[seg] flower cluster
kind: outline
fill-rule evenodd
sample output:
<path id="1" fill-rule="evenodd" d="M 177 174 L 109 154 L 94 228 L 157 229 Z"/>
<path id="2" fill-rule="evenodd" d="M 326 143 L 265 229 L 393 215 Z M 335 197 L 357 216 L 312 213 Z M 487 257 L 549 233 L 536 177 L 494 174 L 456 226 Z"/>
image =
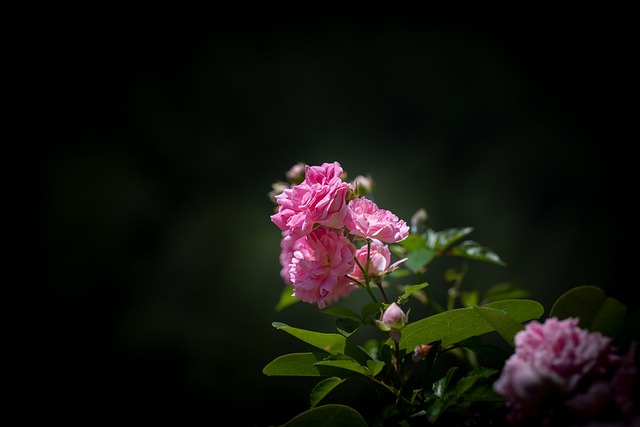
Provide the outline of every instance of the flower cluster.
<path id="1" fill-rule="evenodd" d="M 315 304 L 322 308 L 349 294 L 356 286 L 368 286 L 369 279 L 386 275 L 398 267 L 402 260 L 392 264 L 388 244 L 399 242 L 408 236 L 409 228 L 406 223 L 391 212 L 380 208 L 372 200 L 359 195 L 362 188 L 366 191 L 370 182 L 360 175 L 352 184 L 345 181 L 346 175 L 338 161 L 315 166 L 305 165 L 303 177 L 300 165 L 296 165 L 286 174 L 292 185 L 282 185 L 281 192 L 273 195 L 278 207 L 270 219 L 282 231 L 280 262 L 282 267 L 281 276 L 285 282 L 293 287 L 293 296 L 302 301 Z"/>
<path id="2" fill-rule="evenodd" d="M 270 218 L 281 232 L 279 261 L 285 289 L 277 308 L 295 301 L 315 304 L 323 313 L 339 317 L 336 323 L 337 334 L 303 330 L 276 321 L 272 325 L 315 347 L 316 352 L 283 354 L 262 369 L 266 375 L 323 377 L 310 393 L 311 408 L 280 427 L 316 425 L 320 418 L 324 426 L 385 427 L 427 425 L 439 426 L 478 425 L 530 427 L 617 427 L 640 426 L 640 390 L 637 354 L 639 311 L 627 317 L 626 306 L 594 286 L 577 286 L 559 297 L 544 320 L 545 309 L 539 302 L 526 298 L 529 292 L 511 284 L 499 283 L 482 292 L 462 288 L 470 260 L 506 266 L 494 251 L 466 238 L 473 230 L 470 226 L 436 231 L 428 228 L 426 210 L 418 209 L 411 219 L 411 228 L 389 210 L 381 209 L 372 199 L 373 179 L 361 175 L 350 181 L 338 161 L 315 166 L 298 163 L 286 173 L 287 181 L 276 182 L 270 195 L 277 208 Z M 349 405 L 319 404 L 328 393 L 350 378 L 365 379 L 378 391 L 376 404 L 366 401 L 364 410 L 380 410 L 367 420 Z M 432 283 L 430 264 L 446 256 L 453 263 L 440 278 L 446 287 L 446 304 L 440 304 L 429 290 Z M 358 311 L 338 304 L 339 300 L 359 288 L 366 290 L 372 301 Z M 510 355 L 497 346 L 482 342 L 482 335 L 495 331 L 513 351 Z M 368 327 L 377 329 L 375 336 L 362 343 L 353 343 L 356 329 Z M 409 304 L 422 304 L 423 317 L 409 321 Z M 483 366 L 480 355 L 499 356 Z"/>

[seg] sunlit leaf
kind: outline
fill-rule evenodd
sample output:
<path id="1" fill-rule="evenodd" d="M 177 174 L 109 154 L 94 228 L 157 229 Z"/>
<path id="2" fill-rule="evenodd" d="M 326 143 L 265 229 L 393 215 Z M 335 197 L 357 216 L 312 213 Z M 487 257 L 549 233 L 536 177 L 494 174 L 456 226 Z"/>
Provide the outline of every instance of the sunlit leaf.
<path id="1" fill-rule="evenodd" d="M 424 238 L 417 234 L 409 234 L 407 238 L 391 246 L 390 245 L 390 249 L 394 246 L 398 245 L 407 250 L 411 251 L 415 250 L 419 248 L 426 248 L 426 242 Z M 401 256 L 404 257 L 404 255 Z"/>
<path id="2" fill-rule="evenodd" d="M 332 354 L 344 354 L 349 356 L 361 363 L 366 364 L 366 361 L 370 359 L 369 355 L 357 346 L 348 340 L 342 335 L 334 333 L 323 333 L 296 328 L 290 326 L 279 322 L 273 322 L 272 325 L 277 329 L 282 330 L 311 345 Z"/>
<path id="3" fill-rule="evenodd" d="M 316 365 L 317 363 L 327 359 L 327 353 L 292 353 L 284 355 L 278 357 L 268 364 L 263 369 L 263 374 L 270 376 L 305 376 L 310 377 L 327 376 L 356 376 L 346 371 L 329 366 Z"/>
<path id="4" fill-rule="evenodd" d="M 346 380 L 338 377 L 331 377 L 321 380 L 312 390 L 310 396 L 310 405 L 312 409 L 328 394 L 336 387 Z"/>
<path id="5" fill-rule="evenodd" d="M 426 233 L 426 247 L 438 252 L 442 252 L 454 243 L 474 231 L 472 227 L 464 227 L 462 228 L 452 228 L 436 232 L 430 229 Z"/>
<path id="6" fill-rule="evenodd" d="M 317 365 L 325 366 L 329 366 L 346 370 L 355 373 L 367 376 L 371 374 L 368 369 L 353 360 L 349 359 L 326 359 L 317 362 Z"/>
<path id="7" fill-rule="evenodd" d="M 367 423 L 363 417 L 354 409 L 346 405 L 334 404 L 327 404 L 329 405 L 318 406 L 300 414 L 281 426 L 282 427 L 367 427 Z"/>
<path id="8" fill-rule="evenodd" d="M 598 331 L 605 335 L 613 337 L 617 334 L 623 324 L 626 313 L 626 306 L 616 299 L 607 296 L 605 292 L 600 288 L 595 286 L 579 286 L 573 288 L 566 292 L 557 299 L 552 307 L 549 316 L 564 319 L 571 317 L 578 317 L 580 327 L 587 329 L 593 332 Z"/>
<path id="9" fill-rule="evenodd" d="M 402 301 L 407 301 L 405 300 L 409 299 L 412 294 L 425 288 L 429 286 L 429 284 L 427 283 L 424 283 L 416 285 L 411 285 L 404 287 L 404 293 L 397 298 Z"/>
<path id="10" fill-rule="evenodd" d="M 490 248 L 484 247 L 473 241 L 465 241 L 457 245 L 452 248 L 452 255 L 459 256 L 475 260 L 484 261 L 502 266 L 506 266 L 506 263 L 494 252 Z"/>
<path id="11" fill-rule="evenodd" d="M 462 341 L 473 336 L 481 335 L 496 330 L 493 326 L 482 317 L 478 311 L 471 307 L 457 309 L 450 310 L 430 316 L 409 324 L 402 329 L 402 335 L 399 344 L 400 348 L 412 351 L 417 345 L 430 343 L 442 339 L 442 347 Z M 544 313 L 544 307 L 535 300 L 516 299 L 514 300 L 502 300 L 493 302 L 482 306 L 503 311 L 519 322 L 523 322 L 538 318 Z"/>

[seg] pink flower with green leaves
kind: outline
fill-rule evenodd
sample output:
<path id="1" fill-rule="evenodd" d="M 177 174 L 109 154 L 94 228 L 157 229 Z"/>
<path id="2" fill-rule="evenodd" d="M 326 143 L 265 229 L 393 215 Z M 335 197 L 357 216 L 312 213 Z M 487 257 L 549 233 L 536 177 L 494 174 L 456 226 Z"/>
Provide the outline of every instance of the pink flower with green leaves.
<path id="1" fill-rule="evenodd" d="M 300 300 L 310 303 L 316 303 L 320 309 L 324 308 L 338 297 L 345 296 L 353 288 L 345 275 L 353 270 L 355 251 L 355 247 L 346 237 L 335 230 L 327 227 L 319 227 L 300 239 L 299 245 L 293 253 L 289 268 L 290 280 L 294 289 L 293 296 Z"/>
<path id="2" fill-rule="evenodd" d="M 409 226 L 390 211 L 384 209 L 380 209 L 373 201 L 364 197 L 360 197 L 350 201 L 347 206 L 353 224 L 346 224 L 351 234 L 367 239 L 374 239 L 386 243 L 395 243 L 403 240 L 409 235 Z"/>

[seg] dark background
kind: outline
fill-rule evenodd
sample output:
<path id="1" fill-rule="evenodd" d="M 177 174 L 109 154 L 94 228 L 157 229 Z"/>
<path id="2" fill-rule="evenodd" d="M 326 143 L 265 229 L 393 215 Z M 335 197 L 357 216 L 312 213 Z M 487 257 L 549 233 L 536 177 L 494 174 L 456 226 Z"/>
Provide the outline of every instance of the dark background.
<path id="1" fill-rule="evenodd" d="M 338 160 L 351 177 L 371 173 L 377 183 L 376 202 L 408 221 L 417 208 L 427 208 L 432 228 L 474 226 L 472 238 L 496 251 L 509 266 L 473 265 L 466 285 L 482 289 L 505 279 L 527 288 L 548 310 L 559 295 L 575 285 L 597 285 L 636 310 L 629 280 L 635 221 L 630 204 L 635 195 L 634 114 L 637 97 L 635 28 L 628 25 L 629 12 L 596 2 L 583 2 L 557 9 L 507 8 L 350 16 L 218 12 L 162 17 L 99 13 L 32 22 L 22 30 L 23 101 L 28 111 L 27 141 L 16 143 L 21 162 L 5 158 L 22 199 L 12 266 L 20 273 L 6 285 L 20 290 L 18 297 L 5 303 L 18 313 L 9 328 L 18 334 L 10 349 L 17 362 L 8 368 L 20 379 L 11 394 L 18 403 L 10 406 L 26 425 L 144 425 L 167 421 L 188 425 L 212 425 L 232 418 L 233 425 L 266 426 L 284 422 L 303 409 L 315 380 L 265 377 L 261 368 L 282 353 L 311 350 L 270 325 L 274 321 L 329 332 L 333 321 L 305 303 L 276 314 L 274 308 L 283 286 L 279 276 L 279 230 L 268 220 L 274 208 L 267 196 L 273 182 L 298 160 L 314 165 Z M 345 387 L 344 397 L 366 408 L 367 393 Z"/>

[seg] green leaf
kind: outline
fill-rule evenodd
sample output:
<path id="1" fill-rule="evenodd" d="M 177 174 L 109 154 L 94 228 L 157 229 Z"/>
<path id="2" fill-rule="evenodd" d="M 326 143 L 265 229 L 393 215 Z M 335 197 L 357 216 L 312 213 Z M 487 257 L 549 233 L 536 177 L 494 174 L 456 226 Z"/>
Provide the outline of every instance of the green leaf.
<path id="1" fill-rule="evenodd" d="M 370 375 L 374 377 L 380 373 L 385 365 L 385 363 L 381 361 L 372 360 L 368 360 L 370 361 L 367 361 L 367 366 L 370 372 Z"/>
<path id="2" fill-rule="evenodd" d="M 340 334 L 346 337 L 350 336 L 352 334 L 361 326 L 361 322 L 350 318 L 340 318 L 336 320 L 336 327 Z"/>
<path id="3" fill-rule="evenodd" d="M 346 380 L 338 377 L 329 377 L 319 382 L 312 390 L 310 396 L 310 405 L 312 409 L 328 394 L 336 387 Z"/>
<path id="4" fill-rule="evenodd" d="M 404 263 L 405 266 L 413 272 L 417 272 L 429 263 L 434 258 L 436 253 L 432 250 L 425 248 L 418 248 L 408 253 L 407 259 Z"/>
<path id="5" fill-rule="evenodd" d="M 275 311 L 278 312 L 291 305 L 300 301 L 299 299 L 295 298 L 292 294 L 292 287 L 286 284 L 281 294 L 278 302 L 275 307 Z"/>
<path id="6" fill-rule="evenodd" d="M 454 366 L 449 369 L 444 377 L 438 380 L 433 383 L 432 388 L 434 393 L 438 398 L 443 399 L 446 393 L 449 384 L 453 375 L 458 368 Z"/>
<path id="7" fill-rule="evenodd" d="M 502 266 L 506 266 L 506 263 L 500 259 L 498 255 L 489 248 L 480 246 L 477 242 L 472 241 L 465 241 L 452 248 L 452 254 L 455 256 L 459 256 L 475 260 L 484 261 Z"/>
<path id="8" fill-rule="evenodd" d="M 486 307 L 472 306 L 474 310 L 476 310 L 511 346 L 515 348 L 514 335 L 525 327 L 517 320 L 504 311 Z"/>
<path id="9" fill-rule="evenodd" d="M 319 362 L 327 358 L 327 354 L 323 353 L 293 353 L 280 356 L 275 359 L 263 368 L 263 374 L 270 376 L 307 376 L 311 377 L 320 376 L 336 376 L 338 371 L 342 375 L 343 371 L 339 371 L 333 368 L 315 365 Z"/>
<path id="10" fill-rule="evenodd" d="M 416 234 L 409 234 L 407 238 L 401 241 L 396 244 L 390 246 L 390 249 L 396 245 L 406 249 L 406 250 L 411 251 L 415 250 L 419 248 L 426 248 L 426 241 L 420 236 Z M 397 255 L 404 258 L 404 255 L 400 256 L 402 254 Z"/>
<path id="11" fill-rule="evenodd" d="M 359 370 L 348 364 L 330 363 L 323 363 L 330 360 L 328 354 L 315 352 L 313 353 L 293 353 L 280 356 L 275 359 L 263 368 L 263 374 L 270 376 L 295 376 L 318 377 L 329 377 L 333 376 L 344 377 L 361 377 L 365 371 L 361 366 Z M 356 362 L 350 361 L 355 365 L 360 366 Z"/>
<path id="12" fill-rule="evenodd" d="M 483 367 L 479 367 L 469 372 L 457 382 L 455 389 L 455 393 L 457 397 L 461 396 L 471 389 L 476 383 L 478 380 L 491 377 L 498 372 L 497 370 Z"/>
<path id="13" fill-rule="evenodd" d="M 429 284 L 427 283 L 421 283 L 423 284 L 405 286 L 407 287 L 404 288 L 404 293 L 398 297 L 398 300 L 403 301 L 405 301 L 409 299 L 412 294 L 425 288 L 429 286 Z"/>
<path id="14" fill-rule="evenodd" d="M 342 354 L 350 356 L 359 362 L 365 364 L 370 358 L 367 353 L 351 342 L 346 339 L 343 335 L 332 333 L 322 333 L 291 327 L 283 323 L 273 321 L 272 325 L 276 328 L 284 331 L 313 346 L 329 353 L 337 355 Z"/>
<path id="15" fill-rule="evenodd" d="M 318 365 L 325 366 L 329 366 L 342 369 L 358 374 L 366 376 L 370 376 L 371 372 L 365 367 L 359 364 L 355 361 L 351 359 L 332 359 L 328 358 L 330 359 L 325 359 L 316 363 Z"/>
<path id="16" fill-rule="evenodd" d="M 473 227 L 464 227 L 462 228 L 452 228 L 436 232 L 430 229 L 426 233 L 426 247 L 432 249 L 437 252 L 442 252 L 448 248 L 451 245 L 473 231 Z"/>
<path id="17" fill-rule="evenodd" d="M 493 326 L 483 318 L 477 310 L 471 307 L 467 307 L 447 311 L 430 316 L 409 324 L 402 329 L 402 335 L 399 344 L 400 348 L 412 351 L 418 345 L 431 343 L 438 340 L 442 340 L 442 347 L 462 341 L 473 336 L 477 336 L 496 330 Z M 513 300 L 501 300 L 487 304 L 481 307 L 492 308 L 503 311 L 519 322 L 523 322 L 541 317 L 544 312 L 543 306 L 535 300 L 517 299 Z"/>
<path id="18" fill-rule="evenodd" d="M 605 292 L 600 288 L 595 286 L 579 286 L 571 289 L 559 297 L 553 305 L 549 316 L 564 319 L 571 317 L 578 317 L 580 327 L 587 329 L 593 332 L 597 331 L 607 336 L 614 337 L 618 332 L 623 324 L 626 313 L 626 306 L 615 299 L 607 296 Z"/>
<path id="19" fill-rule="evenodd" d="M 318 406 L 300 414 L 281 426 L 282 427 L 367 427 L 367 423 L 363 417 L 354 409 L 346 405 L 334 404 L 327 404 L 329 405 Z"/>
<path id="20" fill-rule="evenodd" d="M 383 309 L 384 304 L 381 302 L 377 302 L 379 303 L 370 303 L 366 305 L 362 308 L 361 314 L 361 318 L 364 320 L 368 319 L 371 315 L 376 317 L 380 314 Z"/>

